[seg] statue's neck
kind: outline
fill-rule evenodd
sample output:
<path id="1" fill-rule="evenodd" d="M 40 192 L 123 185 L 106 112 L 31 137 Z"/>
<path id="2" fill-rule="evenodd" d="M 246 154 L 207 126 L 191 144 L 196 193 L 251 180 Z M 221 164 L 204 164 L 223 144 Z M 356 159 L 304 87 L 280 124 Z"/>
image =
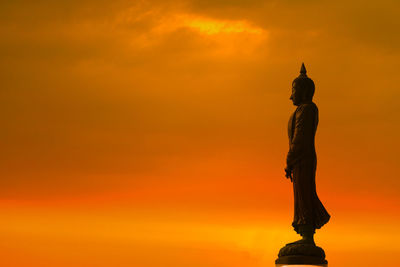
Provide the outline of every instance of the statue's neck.
<path id="1" fill-rule="evenodd" d="M 301 105 L 313 103 L 312 100 L 304 100 L 306 101 L 302 101 L 299 105 L 300 106 Z"/>

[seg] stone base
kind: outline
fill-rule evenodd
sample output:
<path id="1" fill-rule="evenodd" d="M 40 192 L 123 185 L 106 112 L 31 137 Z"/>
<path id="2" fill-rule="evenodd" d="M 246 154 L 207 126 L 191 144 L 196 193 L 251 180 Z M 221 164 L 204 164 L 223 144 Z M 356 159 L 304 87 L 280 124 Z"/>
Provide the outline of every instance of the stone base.
<path id="1" fill-rule="evenodd" d="M 284 257 L 279 257 L 275 262 L 276 264 L 289 265 L 312 265 L 323 266 L 327 266 L 327 262 L 324 258 L 323 260 L 319 258 L 307 256 L 282 256 Z"/>
<path id="2" fill-rule="evenodd" d="M 327 263 L 323 249 L 313 244 L 288 244 L 279 251 L 278 258 L 275 262 L 277 264 L 281 264 L 296 265 L 294 264 L 305 265 L 303 264 L 326 266 Z"/>

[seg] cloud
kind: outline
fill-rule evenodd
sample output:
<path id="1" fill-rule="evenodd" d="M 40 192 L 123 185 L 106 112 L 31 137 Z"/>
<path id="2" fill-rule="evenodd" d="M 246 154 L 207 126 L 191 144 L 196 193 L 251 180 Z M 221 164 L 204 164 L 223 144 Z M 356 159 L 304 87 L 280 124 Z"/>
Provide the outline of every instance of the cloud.
<path id="1" fill-rule="evenodd" d="M 291 106 L 288 100 L 291 80 L 298 75 L 300 63 L 305 61 L 311 76 L 317 84 L 316 99 L 321 106 L 321 144 L 328 148 L 331 139 L 346 146 L 358 144 L 355 149 L 365 152 L 362 157 L 371 157 L 371 147 L 383 155 L 392 155 L 389 146 L 370 145 L 368 140 L 376 138 L 370 129 L 373 122 L 377 125 L 385 118 L 384 132 L 391 137 L 397 128 L 392 122 L 400 115 L 396 105 L 398 77 L 397 28 L 395 2 L 385 1 L 383 5 L 336 2 L 262 1 L 205 2 L 191 1 L 84 1 L 17 1 L 1 3 L 0 78 L 3 86 L 0 95 L 3 117 L 2 124 L 7 130 L 0 133 L 4 151 L 2 168 L 10 178 L 5 183 L 11 188 L 26 183 L 48 185 L 48 190 L 58 187 L 68 172 L 72 178 L 69 190 L 74 191 L 74 183 L 88 185 L 92 180 L 84 176 L 96 173 L 125 173 L 122 184 L 130 174 L 136 179 L 145 173 L 160 173 L 171 165 L 163 163 L 166 158 L 178 159 L 179 164 L 188 164 L 217 153 L 265 152 L 266 161 L 280 164 L 279 152 L 284 157 L 286 142 L 284 128 Z M 345 148 L 336 146 L 329 148 L 340 154 Z M 341 126 L 349 130 L 351 137 L 340 131 Z M 107 187 L 99 181 L 98 187 Z M 339 102 L 342 112 L 337 113 Z"/>

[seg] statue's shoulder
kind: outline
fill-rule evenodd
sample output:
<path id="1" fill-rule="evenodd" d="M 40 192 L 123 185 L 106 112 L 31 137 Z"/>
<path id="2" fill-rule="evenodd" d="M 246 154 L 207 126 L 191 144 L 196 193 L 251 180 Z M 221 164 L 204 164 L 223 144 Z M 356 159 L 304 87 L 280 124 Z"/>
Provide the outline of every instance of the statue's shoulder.
<path id="1" fill-rule="evenodd" d="M 303 111 L 309 111 L 318 112 L 318 108 L 316 104 L 313 102 L 306 102 L 308 103 L 304 103 L 299 106 L 299 108 Z"/>
<path id="2" fill-rule="evenodd" d="M 300 118 L 302 116 L 308 117 L 311 117 L 318 116 L 318 108 L 314 102 L 307 102 L 309 103 L 304 103 L 299 106 L 297 111 L 296 112 Z"/>

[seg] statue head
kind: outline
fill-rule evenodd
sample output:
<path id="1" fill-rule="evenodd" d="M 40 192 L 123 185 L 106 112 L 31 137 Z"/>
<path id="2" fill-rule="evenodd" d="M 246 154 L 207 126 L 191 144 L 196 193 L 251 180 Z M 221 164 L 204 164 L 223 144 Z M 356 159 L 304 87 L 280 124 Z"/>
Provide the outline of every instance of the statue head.
<path id="1" fill-rule="evenodd" d="M 315 89 L 315 85 L 312 79 L 309 78 L 306 74 L 306 69 L 304 65 L 304 63 L 302 63 L 300 74 L 292 83 L 292 94 L 290 97 L 294 105 L 298 106 L 303 103 L 310 102 L 311 102 L 314 94 Z"/>

